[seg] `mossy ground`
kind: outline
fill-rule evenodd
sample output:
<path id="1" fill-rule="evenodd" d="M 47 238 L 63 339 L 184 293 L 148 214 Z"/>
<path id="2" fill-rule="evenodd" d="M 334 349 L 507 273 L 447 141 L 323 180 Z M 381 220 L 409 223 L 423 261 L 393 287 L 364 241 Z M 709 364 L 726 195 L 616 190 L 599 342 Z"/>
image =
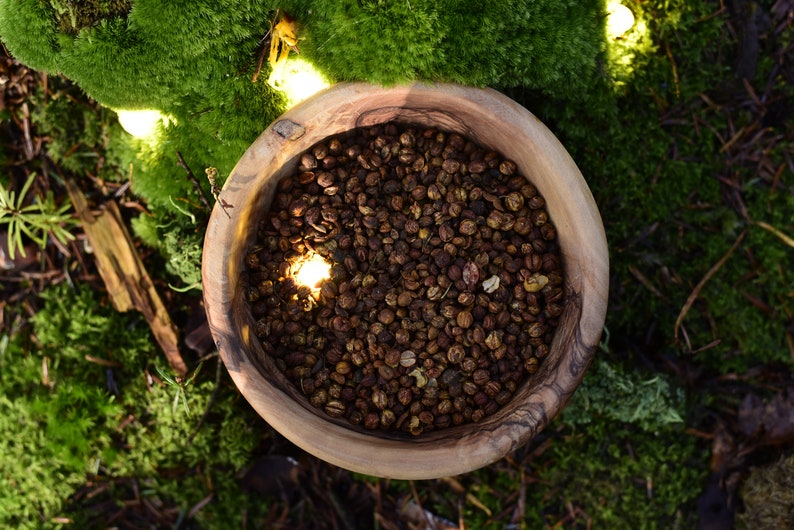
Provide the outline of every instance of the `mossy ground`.
<path id="1" fill-rule="evenodd" d="M 206 211 L 176 152 L 200 178 L 209 165 L 226 175 L 255 136 L 286 107 L 286 97 L 261 80 L 252 81 L 262 40 L 279 7 L 297 18 L 301 54 L 331 80 L 366 80 L 388 84 L 414 79 L 454 81 L 500 89 L 532 110 L 558 135 L 585 175 L 601 212 L 611 250 L 610 304 L 602 347 L 583 384 L 564 413 L 535 441 L 487 468 L 458 477 L 414 483 L 373 479 L 339 470 L 300 452 L 257 418 L 211 356 L 186 392 L 191 414 L 173 406 L 177 388 L 158 381 L 155 366 L 166 366 L 141 316 L 114 313 L 106 296 L 91 290 L 101 285 L 82 241 L 45 248 L 36 263 L 3 272 L 0 343 L 0 523 L 17 527 L 56 527 L 66 521 L 94 526 L 268 527 L 407 528 L 411 504 L 466 528 L 690 528 L 718 517 L 703 507 L 710 475 L 724 479 L 716 499 L 735 511 L 747 491 L 748 514 L 778 471 L 757 474 L 743 491 L 737 487 L 748 466 L 775 463 L 780 452 L 742 430 L 739 412 L 744 396 L 774 397 L 791 384 L 794 332 L 794 219 L 792 9 L 780 2 L 626 1 L 637 18 L 632 31 L 618 38 L 605 37 L 603 2 L 309 2 L 162 3 L 154 1 L 92 2 L 90 13 L 67 1 L 0 0 L 0 38 L 23 63 L 51 74 L 45 76 L 3 57 L 2 181 L 13 185 L 33 170 L 40 175 L 33 193 L 54 189 L 64 201 L 62 175 L 77 177 L 93 202 L 117 199 L 145 247 L 140 249 L 174 319 L 188 331 L 199 297 L 168 289 L 196 286 Z M 110 108 L 155 108 L 172 117 L 154 139 L 134 140 L 120 128 Z M 207 351 L 184 349 L 192 370 Z"/>

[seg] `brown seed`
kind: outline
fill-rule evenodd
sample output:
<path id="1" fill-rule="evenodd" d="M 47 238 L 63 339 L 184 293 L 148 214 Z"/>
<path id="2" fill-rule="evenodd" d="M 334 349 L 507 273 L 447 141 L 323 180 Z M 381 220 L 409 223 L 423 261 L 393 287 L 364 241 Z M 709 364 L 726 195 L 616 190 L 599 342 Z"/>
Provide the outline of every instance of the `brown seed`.
<path id="1" fill-rule="evenodd" d="M 398 306 L 403 307 L 407 307 L 412 301 L 414 295 L 409 291 L 401 291 L 397 296 L 396 302 Z"/>
<path id="2" fill-rule="evenodd" d="M 400 403 L 405 406 L 409 405 L 413 399 L 413 393 L 410 388 L 401 387 L 398 392 L 397 398 Z"/>
<path id="3" fill-rule="evenodd" d="M 313 393 L 310 398 L 310 403 L 315 407 L 322 407 L 326 403 L 328 398 L 327 391 L 324 389 L 320 388 Z"/>
<path id="4" fill-rule="evenodd" d="M 452 227 L 447 223 L 445 223 L 439 227 L 439 238 L 444 242 L 450 242 L 454 237 L 454 231 Z"/>
<path id="5" fill-rule="evenodd" d="M 388 397 L 384 391 L 379 389 L 375 389 L 372 394 L 371 401 L 374 406 L 380 410 L 384 410 L 388 405 Z"/>
<path id="6" fill-rule="evenodd" d="M 469 162 L 468 167 L 469 172 L 474 174 L 478 174 L 482 173 L 487 169 L 487 165 L 484 161 L 480 160 L 473 160 Z"/>
<path id="7" fill-rule="evenodd" d="M 302 217 L 308 208 L 308 203 L 304 198 L 300 198 L 291 202 L 289 206 L 289 212 L 290 216 L 295 217 Z"/>
<path id="8" fill-rule="evenodd" d="M 548 241 L 552 240 L 556 238 L 556 230 L 554 225 L 548 223 L 541 226 L 541 232 L 543 239 Z"/>
<path id="9" fill-rule="evenodd" d="M 432 301 L 438 301 L 443 299 L 445 291 L 440 285 L 432 285 L 427 289 L 426 294 L 427 298 Z"/>
<path id="10" fill-rule="evenodd" d="M 478 230 L 477 224 L 474 220 L 470 219 L 465 219 L 460 222 L 459 228 L 459 232 L 464 235 L 470 236 L 476 234 Z"/>
<path id="11" fill-rule="evenodd" d="M 416 362 L 416 354 L 410 350 L 405 350 L 400 355 L 400 359 L 399 364 L 404 367 L 409 367 L 413 366 Z"/>
<path id="12" fill-rule="evenodd" d="M 539 322 L 533 322 L 528 326 L 527 331 L 530 337 L 540 337 L 544 335 L 546 331 L 546 326 Z"/>
<path id="13" fill-rule="evenodd" d="M 352 291 L 348 291 L 340 294 L 337 299 L 337 305 L 342 309 L 347 311 L 352 309 L 356 306 L 357 300 L 355 295 Z"/>
<path id="14" fill-rule="evenodd" d="M 484 342 L 487 347 L 491 350 L 495 350 L 499 348 L 502 344 L 502 340 L 504 332 L 499 330 L 495 330 L 490 332 L 486 337 Z"/>
<path id="15" fill-rule="evenodd" d="M 330 323 L 330 327 L 332 331 L 344 333 L 350 330 L 350 321 L 346 318 L 341 316 L 337 316 L 332 319 Z"/>
<path id="16" fill-rule="evenodd" d="M 434 422 L 434 417 L 432 413 L 428 411 L 423 411 L 419 413 L 418 418 L 420 422 L 425 424 L 426 425 L 432 425 Z"/>
<path id="17" fill-rule="evenodd" d="M 327 414 L 332 417 L 340 417 L 344 415 L 346 411 L 346 407 L 345 404 L 338 400 L 332 400 L 325 404 L 324 410 Z"/>
<path id="18" fill-rule="evenodd" d="M 462 345 L 458 344 L 454 344 L 448 349 L 446 357 L 449 362 L 453 364 L 458 364 L 464 359 L 465 355 L 465 351 Z"/>
<path id="19" fill-rule="evenodd" d="M 352 366 L 348 361 L 342 360 L 337 363 L 335 367 L 336 373 L 344 375 L 349 374 L 352 370 Z"/>
<path id="20" fill-rule="evenodd" d="M 388 350 L 384 356 L 384 362 L 389 366 L 394 368 L 398 366 L 400 362 L 401 358 L 401 354 L 397 349 Z"/>
<path id="21" fill-rule="evenodd" d="M 527 204 L 530 208 L 530 209 L 534 210 L 545 207 L 545 200 L 540 195 L 535 195 L 527 199 Z"/>
<path id="22" fill-rule="evenodd" d="M 381 426 L 385 428 L 389 427 L 396 421 L 396 417 L 393 411 L 388 409 L 381 412 L 380 419 Z"/>
<path id="23" fill-rule="evenodd" d="M 378 374 L 384 381 L 388 381 L 393 379 L 395 374 L 394 370 L 395 369 L 385 363 L 384 365 L 378 367 Z"/>
<path id="24" fill-rule="evenodd" d="M 367 414 L 364 419 L 364 427 L 369 430 L 377 429 L 380 425 L 380 416 L 376 413 L 372 412 Z"/>
<path id="25" fill-rule="evenodd" d="M 474 304 L 476 298 L 474 294 L 470 291 L 463 291 L 458 295 L 457 302 L 464 306 L 469 306 Z"/>
<path id="26" fill-rule="evenodd" d="M 312 154 L 306 153 L 301 156 L 300 161 L 300 167 L 304 171 L 313 169 L 317 167 L 317 160 Z"/>
<path id="27" fill-rule="evenodd" d="M 476 369 L 478 365 L 476 360 L 470 357 L 466 357 L 466 358 L 462 360 L 460 364 L 461 366 L 461 370 L 465 373 L 472 373 Z"/>
<path id="28" fill-rule="evenodd" d="M 330 172 L 325 171 L 318 174 L 317 177 L 317 184 L 323 188 L 326 188 L 330 186 L 334 183 L 334 175 Z"/>
<path id="29" fill-rule="evenodd" d="M 474 319 L 471 312 L 467 310 L 462 310 L 464 311 L 459 312 L 456 318 L 456 321 L 459 326 L 464 329 L 468 329 L 473 323 Z"/>
<path id="30" fill-rule="evenodd" d="M 466 286 L 468 290 L 472 290 L 476 287 L 480 277 L 479 270 L 478 266 L 473 261 L 469 261 L 462 267 L 462 279 Z"/>
<path id="31" fill-rule="evenodd" d="M 410 417 L 407 425 L 407 429 L 410 434 L 417 436 L 423 432 L 423 428 L 420 421 L 418 416 L 414 415 Z"/>
<path id="32" fill-rule="evenodd" d="M 485 384 L 484 391 L 487 395 L 491 397 L 495 397 L 501 390 L 501 386 L 499 382 L 494 380 L 490 380 Z"/>
<path id="33" fill-rule="evenodd" d="M 473 398 L 474 404 L 479 407 L 483 407 L 487 402 L 488 404 L 489 399 L 488 395 L 481 391 L 477 393 L 473 396 Z"/>
<path id="34" fill-rule="evenodd" d="M 514 174 L 516 170 L 516 164 L 509 160 L 504 160 L 499 166 L 499 170 L 502 175 L 510 176 Z"/>
<path id="35" fill-rule="evenodd" d="M 441 166 L 443 170 L 447 173 L 453 174 L 459 171 L 461 165 L 459 161 L 451 158 L 444 160 Z"/>
<path id="36" fill-rule="evenodd" d="M 395 314 L 393 310 L 388 308 L 383 308 L 378 314 L 378 319 L 382 324 L 387 325 L 391 324 L 395 318 Z"/>
<path id="37" fill-rule="evenodd" d="M 539 363 L 537 357 L 531 357 L 525 361 L 524 366 L 525 370 L 530 374 L 534 374 L 537 371 Z"/>
<path id="38" fill-rule="evenodd" d="M 325 301 L 331 300 L 335 298 L 337 293 L 337 284 L 329 280 L 322 283 L 320 290 L 320 295 Z"/>
<path id="39" fill-rule="evenodd" d="M 475 371 L 472 375 L 472 381 L 479 387 L 483 386 L 490 380 L 490 376 L 488 370 L 480 369 Z"/>
<path id="40" fill-rule="evenodd" d="M 363 376 L 359 384 L 363 387 L 370 387 L 374 386 L 377 382 L 377 377 L 374 373 L 370 373 Z"/>

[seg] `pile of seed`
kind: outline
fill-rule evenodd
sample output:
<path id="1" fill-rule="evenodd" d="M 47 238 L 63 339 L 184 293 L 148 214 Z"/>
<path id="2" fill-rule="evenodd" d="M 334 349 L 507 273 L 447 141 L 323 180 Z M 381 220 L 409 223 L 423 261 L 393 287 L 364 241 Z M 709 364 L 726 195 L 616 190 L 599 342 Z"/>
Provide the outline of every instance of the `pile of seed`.
<path id="1" fill-rule="evenodd" d="M 563 278 L 555 230 L 536 188 L 517 172 L 516 164 L 458 134 L 389 122 L 381 126 L 357 129 L 318 144 L 301 157 L 297 173 L 280 181 L 270 211 L 262 215 L 256 243 L 246 254 L 247 297 L 264 351 L 316 408 L 365 428 L 418 433 L 481 420 L 506 405 L 525 378 L 534 373 L 546 355 L 563 306 Z M 330 278 L 315 286 L 298 285 L 292 275 L 301 256 L 320 255 L 331 264 Z"/>

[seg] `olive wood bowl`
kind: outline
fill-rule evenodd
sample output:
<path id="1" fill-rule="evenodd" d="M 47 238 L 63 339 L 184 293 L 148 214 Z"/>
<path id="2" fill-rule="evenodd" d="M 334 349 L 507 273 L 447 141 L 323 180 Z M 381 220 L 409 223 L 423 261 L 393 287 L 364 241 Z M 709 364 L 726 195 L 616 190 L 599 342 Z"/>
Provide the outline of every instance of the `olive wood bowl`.
<path id="1" fill-rule="evenodd" d="M 268 423 L 297 446 L 330 463 L 364 474 L 397 479 L 427 479 L 456 475 L 488 465 L 533 439 L 561 410 L 580 383 L 601 336 L 607 304 L 608 280 L 608 248 L 598 208 L 578 168 L 559 141 L 535 116 L 514 101 L 493 90 L 441 84 L 416 84 L 386 88 L 360 83 L 338 84 L 293 107 L 267 128 L 241 158 L 224 185 L 210 219 L 204 245 L 202 269 L 204 299 L 211 331 L 221 356 L 240 392 Z M 252 333 L 253 318 L 243 295 L 246 251 L 256 237 L 257 225 L 272 200 L 277 181 L 295 171 L 301 154 L 323 139 L 359 126 L 369 126 L 392 120 L 456 131 L 516 162 L 519 172 L 532 181 L 546 200 L 548 214 L 556 226 L 564 271 L 565 307 L 547 357 L 540 364 L 538 371 L 519 387 L 509 403 L 480 422 L 431 431 L 415 437 L 369 431 L 352 426 L 344 419 L 334 419 L 312 406 L 265 355 L 258 338 Z"/>

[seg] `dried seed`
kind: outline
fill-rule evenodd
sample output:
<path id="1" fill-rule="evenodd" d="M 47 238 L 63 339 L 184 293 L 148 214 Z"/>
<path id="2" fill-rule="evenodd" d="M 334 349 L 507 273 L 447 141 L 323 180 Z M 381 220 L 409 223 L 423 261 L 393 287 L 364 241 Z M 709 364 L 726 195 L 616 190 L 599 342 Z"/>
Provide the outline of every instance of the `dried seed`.
<path id="1" fill-rule="evenodd" d="M 467 310 L 463 310 L 465 311 L 461 311 L 457 314 L 456 321 L 457 325 L 464 329 L 468 329 L 474 323 L 474 319 L 471 312 Z"/>
<path id="2" fill-rule="evenodd" d="M 413 366 L 416 362 L 416 354 L 410 350 L 406 350 L 400 354 L 400 359 L 399 364 L 404 367 L 409 367 Z"/>
<path id="3" fill-rule="evenodd" d="M 473 290 L 476 286 L 479 280 L 479 269 L 475 262 L 469 261 L 463 266 L 462 271 L 462 278 L 468 290 Z"/>
<path id="4" fill-rule="evenodd" d="M 327 414 L 332 417 L 340 417 L 344 415 L 346 411 L 346 406 L 342 401 L 336 400 L 332 400 L 325 404 L 324 410 Z"/>
<path id="5" fill-rule="evenodd" d="M 538 292 L 544 288 L 549 282 L 548 277 L 542 274 L 535 273 L 523 281 L 524 289 L 528 292 L 533 293 Z"/>
<path id="6" fill-rule="evenodd" d="M 452 364 L 458 364 L 464 359 L 465 355 L 465 351 L 462 345 L 458 344 L 453 344 L 448 350 L 446 356 L 448 361 Z"/>

